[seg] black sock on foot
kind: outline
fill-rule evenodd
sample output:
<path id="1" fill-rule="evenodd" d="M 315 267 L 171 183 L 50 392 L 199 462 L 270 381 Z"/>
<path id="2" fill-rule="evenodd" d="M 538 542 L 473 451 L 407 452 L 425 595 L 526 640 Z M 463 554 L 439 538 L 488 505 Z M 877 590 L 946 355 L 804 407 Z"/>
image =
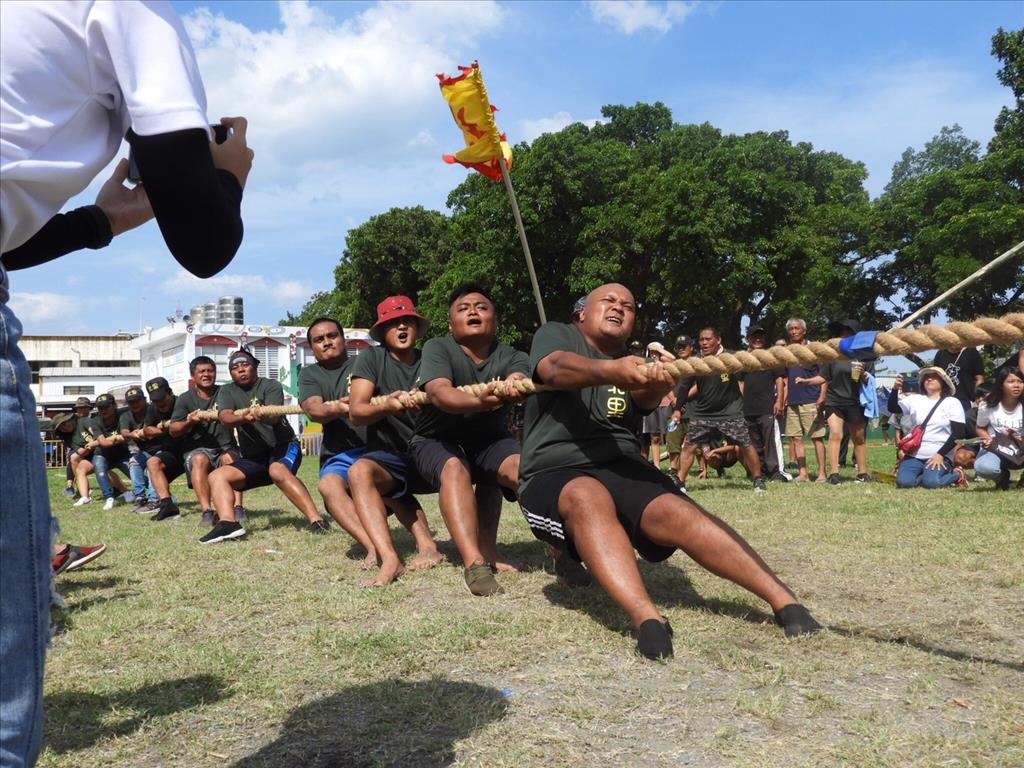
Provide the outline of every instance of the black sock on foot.
<path id="1" fill-rule="evenodd" d="M 812 634 L 820 631 L 824 628 L 813 618 L 802 604 L 795 603 L 786 606 L 775 613 L 775 617 L 787 637 L 794 637 L 807 634 Z"/>
<path id="2" fill-rule="evenodd" d="M 667 621 L 663 622 L 657 619 L 648 619 L 641 624 L 638 631 L 638 639 L 636 651 L 643 656 L 653 660 L 669 658 L 673 657 L 672 630 Z"/>

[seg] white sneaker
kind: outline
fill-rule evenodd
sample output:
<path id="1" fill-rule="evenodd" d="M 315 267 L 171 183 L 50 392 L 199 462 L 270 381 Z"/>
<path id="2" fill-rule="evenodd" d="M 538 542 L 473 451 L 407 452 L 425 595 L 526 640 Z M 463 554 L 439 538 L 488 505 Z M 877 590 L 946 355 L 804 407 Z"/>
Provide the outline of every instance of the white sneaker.
<path id="1" fill-rule="evenodd" d="M 79 507 L 93 502 L 92 498 L 88 496 L 82 496 L 78 500 L 74 502 L 73 507 Z"/>
<path id="2" fill-rule="evenodd" d="M 121 499 L 126 503 L 134 503 L 136 499 L 135 495 L 131 491 L 127 491 L 121 495 Z"/>
<path id="3" fill-rule="evenodd" d="M 110 498 L 106 499 L 103 508 L 104 511 L 109 511 L 115 506 L 116 500 L 113 496 Z"/>

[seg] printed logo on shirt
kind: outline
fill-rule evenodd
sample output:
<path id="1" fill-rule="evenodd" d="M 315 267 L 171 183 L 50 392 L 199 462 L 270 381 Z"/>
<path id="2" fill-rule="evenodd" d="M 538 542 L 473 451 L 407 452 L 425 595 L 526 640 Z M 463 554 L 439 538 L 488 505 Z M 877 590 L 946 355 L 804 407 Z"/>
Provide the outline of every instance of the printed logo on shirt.
<path id="1" fill-rule="evenodd" d="M 959 376 L 960 366 L 951 363 L 946 366 L 946 371 L 954 386 L 958 387 L 960 383 Z"/>
<path id="2" fill-rule="evenodd" d="M 728 383 L 730 377 L 728 373 L 724 373 L 720 375 L 720 381 L 724 383 Z"/>
<path id="3" fill-rule="evenodd" d="M 625 415 L 628 407 L 628 402 L 625 397 L 627 393 L 623 390 L 609 385 L 608 392 L 608 396 L 606 400 L 606 417 L 610 419 L 614 418 L 618 419 Z"/>
<path id="4" fill-rule="evenodd" d="M 251 400 L 249 408 L 250 407 L 254 407 L 262 405 L 260 401 L 258 396 L 254 396 Z"/>

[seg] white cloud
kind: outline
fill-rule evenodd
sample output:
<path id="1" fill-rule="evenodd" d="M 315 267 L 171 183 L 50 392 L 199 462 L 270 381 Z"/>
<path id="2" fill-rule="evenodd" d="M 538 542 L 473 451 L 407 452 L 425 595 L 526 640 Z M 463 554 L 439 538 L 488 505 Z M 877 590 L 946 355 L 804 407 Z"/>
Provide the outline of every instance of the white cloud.
<path id="1" fill-rule="evenodd" d="M 313 293 L 313 287 L 305 281 L 285 278 L 266 277 L 262 275 L 222 274 L 206 279 L 197 278 L 184 270 L 180 270 L 162 283 L 162 290 L 178 299 L 209 301 L 220 295 L 239 295 L 246 299 L 257 299 L 268 305 L 281 307 L 304 301 Z"/>
<path id="2" fill-rule="evenodd" d="M 657 3 L 646 0 L 592 0 L 588 4 L 592 16 L 597 22 L 614 27 L 630 36 L 636 32 L 649 29 L 661 33 L 667 33 L 674 26 L 682 23 L 697 7 L 696 3 L 677 0 L 669 0 L 663 3 Z"/>
<path id="3" fill-rule="evenodd" d="M 560 111 L 551 116 L 534 119 L 525 119 L 521 121 L 521 139 L 530 142 L 545 133 L 555 133 L 573 123 L 580 122 L 590 126 L 596 125 L 600 120 L 596 118 L 581 120 L 574 119 L 570 113 L 564 111 Z"/>
<path id="4" fill-rule="evenodd" d="M 907 145 L 919 149 L 945 125 L 960 124 L 968 136 L 985 144 L 992 133 L 992 123 L 1001 106 L 1007 103 L 1010 94 L 944 62 L 923 60 L 914 62 L 864 62 L 853 72 L 829 72 L 829 77 L 791 87 L 709 87 L 686 94 L 687 109 L 676 111 L 676 120 L 709 122 L 727 132 L 739 133 L 788 129 L 792 141 L 812 141 L 816 150 L 838 151 L 851 159 L 864 162 L 871 174 L 866 187 L 874 194 L 879 194 L 890 178 L 891 168 Z"/>
<path id="5" fill-rule="evenodd" d="M 28 335 L 43 332 L 39 327 L 52 323 L 62 328 L 77 324 L 97 309 L 99 300 L 73 295 L 50 292 L 12 292 L 10 302 L 12 310 L 22 323 Z"/>
<path id="6" fill-rule="evenodd" d="M 280 27 L 258 32 L 200 7 L 184 19 L 197 56 L 207 92 L 210 118 L 240 114 L 250 120 L 249 140 L 257 155 L 249 183 L 260 186 L 292 187 L 298 185 L 328 188 L 351 163 L 372 157 L 380 164 L 403 164 L 407 156 L 429 152 L 427 122 L 450 119 L 439 94 L 435 73 L 454 70 L 453 55 L 465 54 L 500 25 L 504 11 L 494 2 L 400 2 L 375 5 L 342 22 L 336 21 L 326 12 L 303 1 L 279 3 Z"/>

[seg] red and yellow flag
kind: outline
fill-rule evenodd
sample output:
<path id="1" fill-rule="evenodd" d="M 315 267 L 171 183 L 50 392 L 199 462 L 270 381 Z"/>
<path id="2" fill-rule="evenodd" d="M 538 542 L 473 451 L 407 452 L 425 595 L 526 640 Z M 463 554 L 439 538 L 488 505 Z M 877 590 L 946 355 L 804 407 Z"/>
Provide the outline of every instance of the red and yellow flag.
<path id="1" fill-rule="evenodd" d="M 475 60 L 470 67 L 459 66 L 460 74 L 454 77 L 438 74 L 440 89 L 451 110 L 455 122 L 462 131 L 467 147 L 453 155 L 443 155 L 443 160 L 450 164 L 458 163 L 476 170 L 494 181 L 502 179 L 502 172 L 499 163 L 503 159 L 507 168 L 511 168 L 512 154 L 504 134 L 499 133 L 493 114 L 498 109 L 490 104 L 478 65 Z"/>

